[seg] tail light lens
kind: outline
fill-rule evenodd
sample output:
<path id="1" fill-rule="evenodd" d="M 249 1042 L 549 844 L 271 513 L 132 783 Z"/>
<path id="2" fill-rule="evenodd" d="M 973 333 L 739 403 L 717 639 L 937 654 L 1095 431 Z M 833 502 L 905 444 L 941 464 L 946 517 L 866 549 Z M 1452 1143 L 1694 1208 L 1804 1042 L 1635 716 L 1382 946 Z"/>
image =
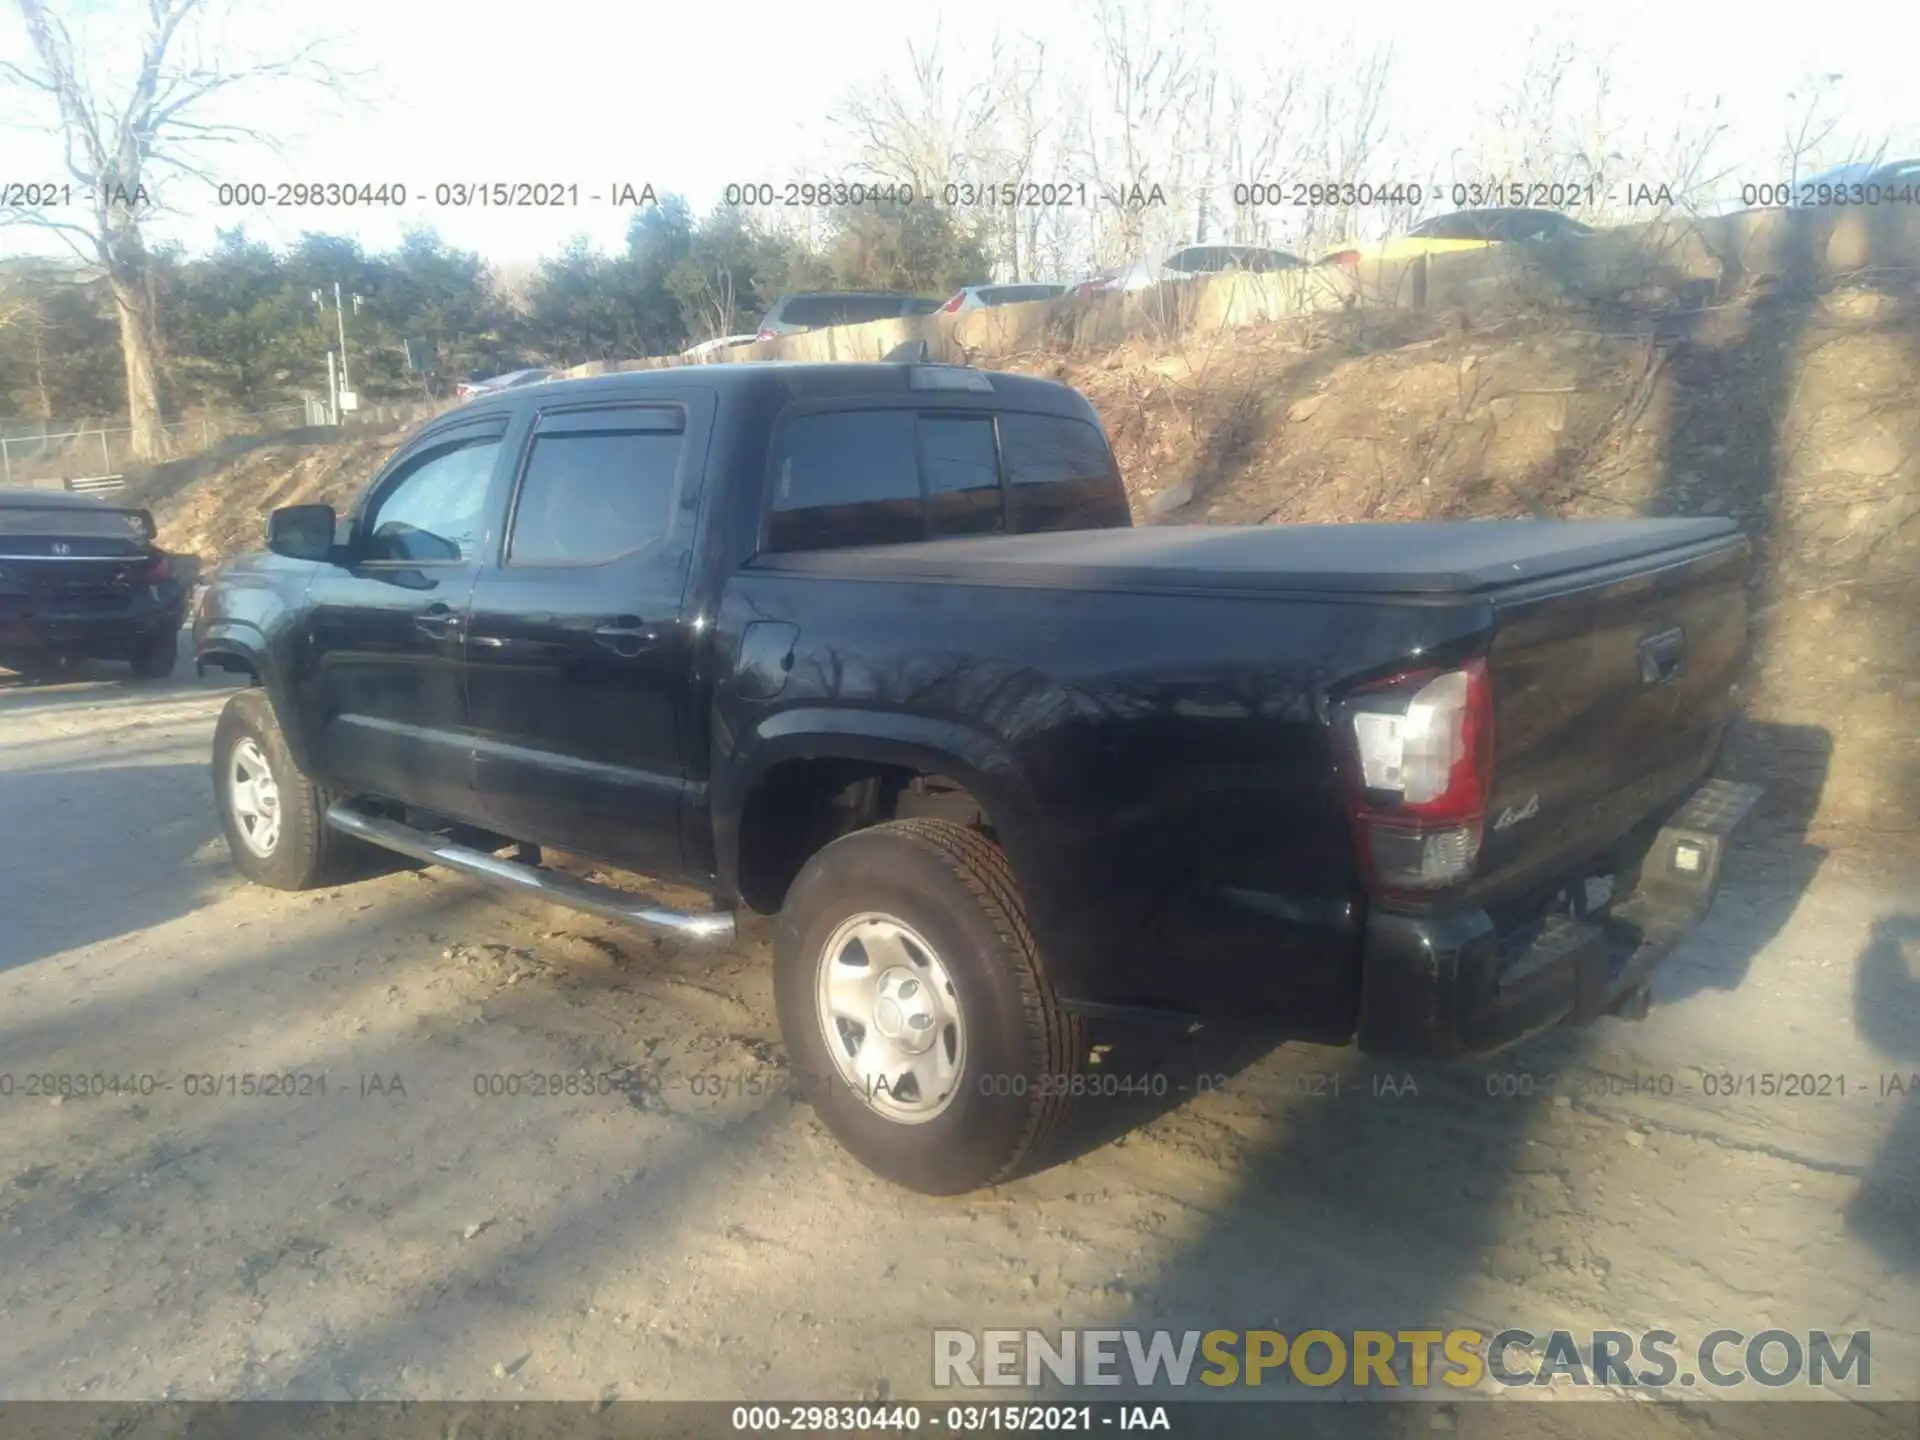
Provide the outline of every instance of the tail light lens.
<path id="1" fill-rule="evenodd" d="M 1358 250 L 1343 250 L 1326 256 L 1324 262 L 1349 269 L 1356 269 L 1362 256 Z"/>
<path id="2" fill-rule="evenodd" d="M 1455 670 L 1410 672 L 1353 693 L 1338 709 L 1357 845 L 1374 884 L 1383 891 L 1427 892 L 1454 884 L 1470 876 L 1478 859 L 1494 759 L 1492 698 L 1484 660 L 1474 658 Z"/>
<path id="3" fill-rule="evenodd" d="M 957 293 L 942 306 L 940 313 L 955 313 L 959 311 L 964 301 L 964 294 Z"/>
<path id="4" fill-rule="evenodd" d="M 756 342 L 777 339 L 777 333 L 768 329 L 762 329 L 757 334 L 755 338 Z"/>
<path id="5" fill-rule="evenodd" d="M 136 577 L 136 583 L 146 585 L 157 584 L 172 577 L 170 558 L 166 554 L 155 556 Z"/>

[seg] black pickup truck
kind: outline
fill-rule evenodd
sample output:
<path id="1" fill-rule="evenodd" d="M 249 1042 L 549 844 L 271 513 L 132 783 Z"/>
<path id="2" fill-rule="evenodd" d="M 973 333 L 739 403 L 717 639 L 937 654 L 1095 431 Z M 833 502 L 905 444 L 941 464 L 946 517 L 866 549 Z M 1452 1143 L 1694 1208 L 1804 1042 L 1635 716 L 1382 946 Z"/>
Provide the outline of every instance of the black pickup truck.
<path id="1" fill-rule="evenodd" d="M 187 610 L 187 587 L 174 571 L 172 558 L 156 545 L 153 517 L 144 509 L 117 507 L 90 496 L 27 488 L 0 488 L 0 666 L 37 679 L 51 678 L 80 660 L 100 658 L 129 661 L 137 678 L 162 680 L 173 673 L 179 658 L 179 634 Z"/>
<path id="2" fill-rule="evenodd" d="M 964 1192 L 1032 1163 L 1091 1063 L 1088 1034 L 1098 1019 L 1272 1022 L 1294 1036 L 1432 1058 L 1484 1053 L 1551 1025 L 1644 1011 L 1651 967 L 1711 904 L 1728 833 L 1758 792 L 1711 778 L 1745 644 L 1748 543 L 1723 519 L 1136 529 L 1098 416 L 1075 390 L 1035 378 L 934 364 L 724 365 L 552 382 L 484 400 L 429 424 L 396 453 L 346 517 L 313 505 L 273 513 L 267 554 L 228 563 L 195 618 L 197 662 L 251 676 L 218 723 L 212 771 L 220 817 L 242 872 L 282 889 L 323 883 L 352 844 L 367 842 L 618 919 L 699 939 L 731 936 L 736 906 L 777 915 L 774 989 L 794 1077 L 847 1148 L 881 1174 L 930 1193 Z M 545 846 L 716 897 L 712 911 L 679 911 L 541 864 Z"/>

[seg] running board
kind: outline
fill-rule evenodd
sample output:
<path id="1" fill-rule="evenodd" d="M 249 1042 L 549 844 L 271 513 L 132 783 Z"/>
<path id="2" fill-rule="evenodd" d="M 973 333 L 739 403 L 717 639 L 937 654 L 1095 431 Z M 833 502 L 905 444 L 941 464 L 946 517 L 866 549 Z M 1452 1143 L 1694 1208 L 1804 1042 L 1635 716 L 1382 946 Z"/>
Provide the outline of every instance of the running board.
<path id="1" fill-rule="evenodd" d="M 692 913 L 665 909 L 645 902 L 642 896 L 539 867 L 516 862 L 444 839 L 435 834 L 336 804 L 326 814 L 327 825 L 349 836 L 429 863 L 436 864 L 500 888 L 525 891 L 548 901 L 613 921 L 693 939 L 726 939 L 735 935 L 735 916 L 726 912 Z"/>

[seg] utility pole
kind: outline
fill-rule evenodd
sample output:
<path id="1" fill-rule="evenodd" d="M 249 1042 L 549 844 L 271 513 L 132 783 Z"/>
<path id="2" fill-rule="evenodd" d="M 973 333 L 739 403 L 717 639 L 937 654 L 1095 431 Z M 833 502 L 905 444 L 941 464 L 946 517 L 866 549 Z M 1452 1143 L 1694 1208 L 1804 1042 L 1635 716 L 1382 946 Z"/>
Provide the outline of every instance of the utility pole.
<path id="1" fill-rule="evenodd" d="M 357 409 L 357 398 L 353 395 L 350 378 L 344 321 L 345 310 L 340 282 L 336 281 L 332 283 L 338 339 L 339 375 L 338 385 L 332 392 L 336 397 L 336 416 L 338 408 Z M 323 291 L 317 289 L 310 292 L 323 321 L 325 309 Z M 357 314 L 363 301 L 362 295 L 354 294 L 350 297 Z"/>
<path id="2" fill-rule="evenodd" d="M 341 288 L 339 282 L 335 280 L 333 287 L 338 332 L 341 372 L 341 390 L 350 392 L 351 386 L 348 369 L 346 340 L 344 326 L 344 312 L 341 302 Z M 359 297 L 355 296 L 356 306 Z"/>

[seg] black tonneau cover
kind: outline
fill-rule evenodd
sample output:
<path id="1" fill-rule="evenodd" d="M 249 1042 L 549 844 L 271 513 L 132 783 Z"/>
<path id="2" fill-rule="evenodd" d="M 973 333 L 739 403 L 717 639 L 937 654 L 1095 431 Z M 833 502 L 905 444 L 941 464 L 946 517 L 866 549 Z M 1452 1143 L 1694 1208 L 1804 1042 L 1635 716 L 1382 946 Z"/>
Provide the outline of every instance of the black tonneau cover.
<path id="1" fill-rule="evenodd" d="M 1240 527 L 1174 526 L 972 538 L 759 557 L 755 567 L 824 573 L 1078 587 L 1320 592 L 1421 596 L 1472 594 L 1733 538 L 1739 528 L 1725 517 L 1615 520 L 1504 520 Z"/>

